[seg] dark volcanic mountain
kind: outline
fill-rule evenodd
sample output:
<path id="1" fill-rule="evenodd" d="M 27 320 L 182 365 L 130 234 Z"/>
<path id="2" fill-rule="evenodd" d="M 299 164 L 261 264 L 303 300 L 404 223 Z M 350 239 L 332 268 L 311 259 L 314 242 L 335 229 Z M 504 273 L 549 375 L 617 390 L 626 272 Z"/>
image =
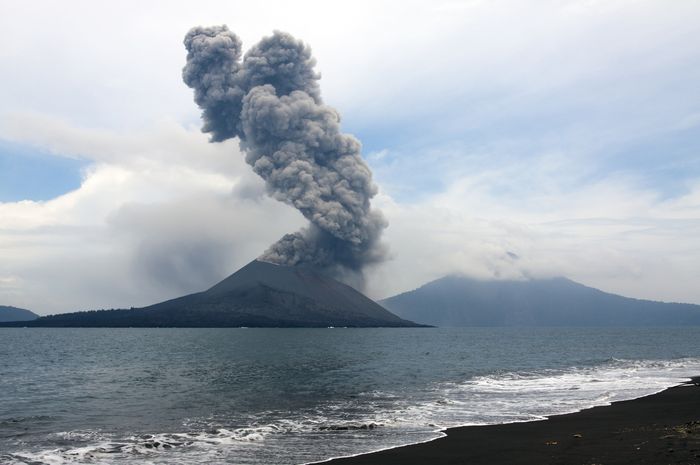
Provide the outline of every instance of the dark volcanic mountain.
<path id="1" fill-rule="evenodd" d="M 30 321 L 39 318 L 38 315 L 28 310 L 10 306 L 0 306 L 0 322 L 26 321 Z"/>
<path id="2" fill-rule="evenodd" d="M 384 306 L 400 316 L 421 323 L 438 326 L 676 326 L 700 324 L 700 305 L 668 303 L 634 299 L 608 293 L 562 278 L 521 281 L 483 281 L 457 276 L 449 276 L 429 283 L 417 289 L 380 301 Z"/>
<path id="3" fill-rule="evenodd" d="M 338 326 L 361 327 L 407 327 L 420 326 L 394 315 L 372 300 L 350 287 L 307 268 L 276 265 L 255 260 L 206 291 L 189 295 L 139 309 L 90 311 L 47 316 L 32 322 L 27 326 L 82 327 L 318 327 Z"/>

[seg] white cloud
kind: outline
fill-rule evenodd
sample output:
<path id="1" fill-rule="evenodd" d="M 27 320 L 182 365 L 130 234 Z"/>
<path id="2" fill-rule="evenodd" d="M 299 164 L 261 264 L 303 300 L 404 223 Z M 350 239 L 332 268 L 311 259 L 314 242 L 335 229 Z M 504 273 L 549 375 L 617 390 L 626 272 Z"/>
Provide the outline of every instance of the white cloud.
<path id="1" fill-rule="evenodd" d="M 49 201 L 0 203 L 0 250 L 4 251 L 0 271 L 0 301 L 45 312 L 92 308 L 138 306 L 206 288 L 258 255 L 281 235 L 297 229 L 305 222 L 296 211 L 266 197 L 262 183 L 245 165 L 235 143 L 211 144 L 196 130 L 167 123 L 147 132 L 126 134 L 72 127 L 61 121 L 24 115 L 7 122 L 7 136 L 18 142 L 37 144 L 44 148 L 93 160 L 80 188 Z M 412 202 L 399 202 L 382 192 L 375 202 L 391 221 L 385 237 L 394 259 L 370 271 L 369 294 L 381 298 L 419 285 L 453 271 L 484 278 L 520 278 L 532 276 L 566 275 L 590 285 L 639 297 L 700 302 L 700 294 L 691 281 L 700 256 L 700 181 L 691 184 L 686 195 L 668 200 L 640 186 L 632 177 L 607 177 L 596 182 L 580 183 L 578 178 L 588 176 L 584 166 L 568 163 L 560 154 L 545 154 L 538 158 L 458 176 L 444 190 Z"/>
<path id="2" fill-rule="evenodd" d="M 183 34 L 193 25 L 227 23 L 249 46 L 274 29 L 287 30 L 311 44 L 318 59 L 324 97 L 356 130 L 366 130 L 382 150 L 368 155 L 385 192 L 376 200 L 392 223 L 385 236 L 396 258 L 372 271 L 370 294 L 380 298 L 456 270 L 483 277 L 565 274 L 591 285 L 635 296 L 700 302 L 697 289 L 700 187 L 691 172 L 685 176 L 683 195 L 670 199 L 644 184 L 633 168 L 606 173 L 599 162 L 634 141 L 698 127 L 697 46 L 699 3 L 619 0 L 476 1 L 242 2 L 97 2 L 74 0 L 67 2 L 17 1 L 0 16 L 0 28 L 11 41 L 0 50 L 4 73 L 0 78 L 0 137 L 91 162 L 79 189 L 45 202 L 0 203 L 0 301 L 46 312 L 110 306 L 142 305 L 205 287 L 257 255 L 270 243 L 304 223 L 297 212 L 264 196 L 262 184 L 244 163 L 234 143 L 210 144 L 198 131 L 198 111 L 180 75 L 184 60 Z M 439 181 L 410 199 L 402 197 L 405 187 L 432 177 Z M 662 164 L 666 153 L 658 153 L 655 163 Z"/>
<path id="3" fill-rule="evenodd" d="M 30 110 L 59 115 L 80 125 L 136 128 L 165 116 L 195 122 L 197 113 L 188 90 L 181 82 L 180 74 L 184 61 L 183 35 L 191 26 L 226 23 L 241 36 L 246 48 L 274 29 L 288 30 L 312 45 L 323 76 L 323 94 L 359 126 L 414 118 L 428 113 L 433 124 L 482 124 L 484 119 L 496 119 L 518 107 L 518 102 L 559 91 L 558 99 L 535 98 L 544 111 L 562 98 L 581 106 L 598 106 L 631 95 L 650 95 L 648 84 L 667 86 L 683 78 L 676 71 L 693 65 L 698 47 L 687 40 L 697 32 L 698 2 L 676 1 L 671 9 L 665 2 L 617 0 L 594 2 L 579 0 L 524 1 L 374 1 L 342 2 L 299 1 L 235 2 L 216 0 L 196 2 L 152 1 L 147 4 L 131 0 L 110 4 L 79 0 L 56 2 L 33 0 L 14 4 L 0 15 L 0 25 L 6 36 L 18 38 L 0 49 L 0 57 L 5 65 L 0 96 L 6 110 Z"/>
<path id="4" fill-rule="evenodd" d="M 446 190 L 410 204 L 397 203 L 384 193 L 377 203 L 385 212 L 391 224 L 386 236 L 395 257 L 384 266 L 373 270 L 370 293 L 376 297 L 385 297 L 413 288 L 452 271 L 486 279 L 515 279 L 562 275 L 605 290 L 640 298 L 700 303 L 700 290 L 694 285 L 700 261 L 700 179 L 696 180 L 684 196 L 665 200 L 628 179 L 610 178 L 572 190 L 565 184 L 577 167 L 562 167 L 546 176 L 536 176 L 548 170 L 514 165 L 495 173 L 480 174 L 459 179 Z M 521 177 L 530 177 L 535 185 L 550 178 L 549 184 L 504 197 L 491 191 L 499 181 L 512 180 L 515 185 L 522 185 Z M 551 182 L 561 177 L 562 183 Z"/>
<path id="5" fill-rule="evenodd" d="M 187 130 L 171 123 L 143 133 L 118 134 L 108 131 L 72 127 L 64 122 L 45 118 L 29 119 L 25 115 L 13 121 L 15 130 L 7 133 L 14 140 L 33 144 L 62 153 L 84 157 L 93 161 L 79 189 L 45 202 L 24 201 L 0 204 L 0 248 L 3 258 L 0 264 L 0 300 L 45 313 L 90 308 L 139 306 L 205 288 L 255 257 L 284 233 L 299 227 L 304 222 L 297 212 L 263 195 L 264 187 L 244 163 L 235 143 L 211 144 L 195 129 Z"/>

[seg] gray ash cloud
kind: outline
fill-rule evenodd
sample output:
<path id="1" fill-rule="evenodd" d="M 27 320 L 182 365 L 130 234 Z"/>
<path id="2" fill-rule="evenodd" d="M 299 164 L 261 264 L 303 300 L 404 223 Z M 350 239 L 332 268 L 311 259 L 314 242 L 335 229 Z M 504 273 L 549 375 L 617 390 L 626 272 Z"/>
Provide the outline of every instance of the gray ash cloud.
<path id="1" fill-rule="evenodd" d="M 318 83 L 320 75 L 314 71 L 315 61 L 308 46 L 286 33 L 278 32 L 261 40 L 242 56 L 242 44 L 238 37 L 225 26 L 195 27 L 187 33 L 184 42 L 188 53 L 183 75 L 184 82 L 194 90 L 195 101 L 203 111 L 203 131 L 210 134 L 212 143 L 238 137 L 248 164 L 265 180 L 268 194 L 296 208 L 310 221 L 309 226 L 295 233 L 286 235 L 266 251 L 259 259 L 285 265 L 310 265 L 346 280 L 360 277 L 364 266 L 384 260 L 386 252 L 379 239 L 387 224 L 380 212 L 371 209 L 370 200 L 377 192 L 369 168 L 360 156 L 361 146 L 357 139 L 340 131 L 340 115 L 332 108 L 323 104 Z"/>

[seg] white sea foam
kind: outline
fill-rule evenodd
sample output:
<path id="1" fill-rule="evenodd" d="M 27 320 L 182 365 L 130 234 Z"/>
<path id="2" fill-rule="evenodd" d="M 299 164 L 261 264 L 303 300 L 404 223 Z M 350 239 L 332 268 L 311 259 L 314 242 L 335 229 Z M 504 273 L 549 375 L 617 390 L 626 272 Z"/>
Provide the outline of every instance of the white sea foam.
<path id="1" fill-rule="evenodd" d="M 305 463 L 430 440 L 441 435 L 440 431 L 447 427 L 526 421 L 644 396 L 677 384 L 700 372 L 700 358 L 685 358 L 669 361 L 631 360 L 612 359 L 593 367 L 572 367 L 565 369 L 493 373 L 468 379 L 463 382 L 437 384 L 406 396 L 391 392 L 369 392 L 358 398 L 319 405 L 313 412 L 266 412 L 261 417 L 270 421 L 250 418 L 244 427 L 227 427 L 225 418 L 199 420 L 185 425 L 189 431 L 116 437 L 92 431 L 71 431 L 55 433 L 57 439 L 79 443 L 79 447 L 63 447 L 1 455 L 0 462 L 7 465 L 36 464 L 54 465 L 77 464 L 105 465 L 117 463 L 160 464 L 188 463 L 281 464 Z"/>
<path id="2" fill-rule="evenodd" d="M 540 419 L 553 415 L 573 412 L 617 401 L 632 399 L 655 393 L 684 381 L 700 372 L 700 358 L 688 358 L 669 361 L 611 360 L 601 365 L 593 367 L 573 367 L 563 370 L 544 370 L 533 372 L 508 372 L 475 377 L 464 382 L 445 385 L 438 389 L 442 398 L 435 401 L 409 408 L 415 412 L 416 418 L 424 417 L 445 427 L 499 423 Z"/>

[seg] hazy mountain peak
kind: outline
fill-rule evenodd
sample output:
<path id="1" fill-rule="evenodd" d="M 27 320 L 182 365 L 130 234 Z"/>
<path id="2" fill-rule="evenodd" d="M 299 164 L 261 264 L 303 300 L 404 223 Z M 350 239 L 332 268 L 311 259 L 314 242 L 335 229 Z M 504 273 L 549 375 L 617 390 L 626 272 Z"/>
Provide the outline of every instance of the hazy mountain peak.
<path id="1" fill-rule="evenodd" d="M 400 316 L 417 322 L 439 326 L 638 326 L 700 324 L 700 306 L 688 304 L 666 303 L 634 299 L 608 293 L 581 284 L 564 277 L 558 277 L 524 280 L 482 280 L 456 275 L 449 275 L 428 283 L 414 290 L 380 301 L 383 305 Z"/>
<path id="2" fill-rule="evenodd" d="M 11 306 L 0 306 L 0 322 L 23 321 L 29 321 L 37 319 L 39 316 L 31 311 Z"/>

